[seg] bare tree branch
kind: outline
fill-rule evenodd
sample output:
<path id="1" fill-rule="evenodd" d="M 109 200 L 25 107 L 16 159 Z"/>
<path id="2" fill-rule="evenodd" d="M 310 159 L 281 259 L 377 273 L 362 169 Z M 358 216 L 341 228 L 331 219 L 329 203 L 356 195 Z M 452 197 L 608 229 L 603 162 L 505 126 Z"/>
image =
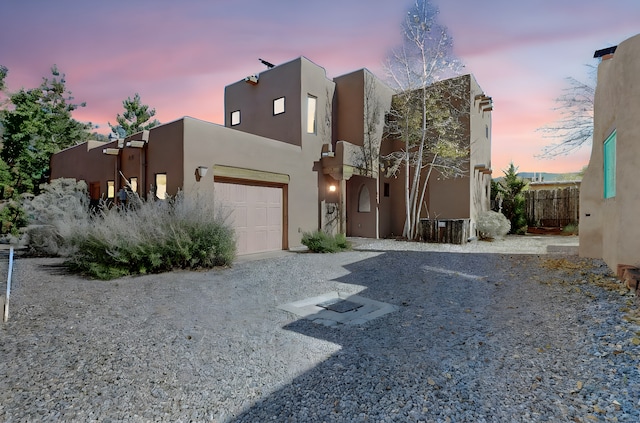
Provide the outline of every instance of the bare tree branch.
<path id="1" fill-rule="evenodd" d="M 594 76 L 592 81 L 586 83 L 571 77 L 566 78 L 568 86 L 563 90 L 563 94 L 554 101 L 559 105 L 552 110 L 560 111 L 561 117 L 555 122 L 538 129 L 545 137 L 555 139 L 555 142 L 544 147 L 539 157 L 544 158 L 552 158 L 562 155 L 566 155 L 586 145 L 590 145 L 592 141 L 593 129 L 593 120 L 595 85 L 595 73 L 591 72 Z M 592 65 L 587 65 L 593 69 Z"/>

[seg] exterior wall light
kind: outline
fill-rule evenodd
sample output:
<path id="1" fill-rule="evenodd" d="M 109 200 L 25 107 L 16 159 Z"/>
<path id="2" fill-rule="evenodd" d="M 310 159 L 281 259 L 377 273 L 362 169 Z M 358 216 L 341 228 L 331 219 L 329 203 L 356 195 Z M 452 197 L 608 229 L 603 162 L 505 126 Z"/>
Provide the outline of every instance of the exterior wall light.
<path id="1" fill-rule="evenodd" d="M 143 140 L 133 140 L 126 143 L 127 148 L 128 147 L 139 148 L 145 147 L 143 146 L 147 143 Z"/>
<path id="2" fill-rule="evenodd" d="M 199 166 L 196 171 L 199 177 L 205 177 L 206 174 L 208 170 L 208 167 L 204 166 Z"/>
<path id="3" fill-rule="evenodd" d="M 104 148 L 102 152 L 107 155 L 118 155 L 120 151 L 120 149 L 116 148 Z"/>
<path id="4" fill-rule="evenodd" d="M 336 192 L 336 185 L 332 184 L 330 184 L 328 190 L 329 188 L 329 192 Z"/>

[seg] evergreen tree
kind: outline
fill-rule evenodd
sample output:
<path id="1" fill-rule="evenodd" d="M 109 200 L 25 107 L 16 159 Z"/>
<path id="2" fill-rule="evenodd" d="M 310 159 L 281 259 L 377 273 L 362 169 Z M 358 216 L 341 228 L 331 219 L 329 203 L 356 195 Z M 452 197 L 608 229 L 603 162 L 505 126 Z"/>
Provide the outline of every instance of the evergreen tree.
<path id="1" fill-rule="evenodd" d="M 54 65 L 51 69 L 52 77 L 44 79 L 38 88 L 27 90 L 23 88 L 17 92 L 9 95 L 9 102 L 13 107 L 0 110 L 0 126 L 2 126 L 2 147 L 0 157 L 8 168 L 12 186 L 17 193 L 38 193 L 39 185 L 47 181 L 49 174 L 49 161 L 52 154 L 70 146 L 86 141 L 89 135 L 90 124 L 81 123 L 72 118 L 72 111 L 86 104 L 78 105 L 72 102 L 71 92 L 67 91 L 65 78 Z"/>
<path id="2" fill-rule="evenodd" d="M 525 198 L 523 193 L 528 183 L 517 175 L 518 168 L 511 162 L 509 168 L 503 171 L 505 176 L 503 180 L 496 185 L 498 192 L 502 198 L 502 212 L 511 223 L 511 228 L 510 233 L 515 234 L 522 234 L 526 233 L 527 227 L 525 204 Z"/>
<path id="3" fill-rule="evenodd" d="M 139 94 L 136 92 L 133 99 L 129 97 L 123 101 L 124 113 L 116 115 L 117 125 L 113 125 L 109 124 L 113 133 L 122 138 L 142 131 L 150 129 L 161 124 L 158 120 L 149 121 L 156 113 L 155 109 L 148 106 L 149 105 L 142 104 L 141 99 Z"/>

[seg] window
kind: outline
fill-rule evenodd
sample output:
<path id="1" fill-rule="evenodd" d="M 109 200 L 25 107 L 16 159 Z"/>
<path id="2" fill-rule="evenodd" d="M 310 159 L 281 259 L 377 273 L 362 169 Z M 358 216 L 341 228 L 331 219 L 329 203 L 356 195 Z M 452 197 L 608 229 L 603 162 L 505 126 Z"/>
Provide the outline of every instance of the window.
<path id="1" fill-rule="evenodd" d="M 285 97 L 281 97 L 276 99 L 273 101 L 273 115 L 276 115 L 281 114 L 285 112 Z"/>
<path id="2" fill-rule="evenodd" d="M 167 175 L 163 173 L 161 174 L 156 174 L 155 177 L 155 194 L 156 198 L 163 200 L 166 199 L 167 195 L 166 189 L 167 179 Z"/>
<path id="3" fill-rule="evenodd" d="M 390 184 L 388 183 L 384 183 L 383 188 L 383 196 L 385 197 L 389 197 L 390 195 Z"/>
<path id="4" fill-rule="evenodd" d="M 107 198 L 112 199 L 115 197 L 115 181 L 111 180 L 110 180 L 108 181 L 107 182 Z"/>
<path id="5" fill-rule="evenodd" d="M 308 94 L 307 101 L 307 133 L 312 134 L 316 134 L 316 114 L 317 98 Z"/>
<path id="6" fill-rule="evenodd" d="M 485 125 L 485 133 L 487 140 L 489 137 L 489 130 L 488 125 Z"/>
<path id="7" fill-rule="evenodd" d="M 616 193 L 616 131 L 615 129 L 604 142 L 603 146 L 604 186 L 604 198 L 610 198 L 615 197 Z"/>
<path id="8" fill-rule="evenodd" d="M 358 212 L 371 212 L 370 197 L 369 191 L 366 185 L 363 185 L 360 189 L 358 201 Z"/>
<path id="9" fill-rule="evenodd" d="M 130 180 L 131 189 L 133 192 L 137 192 L 138 188 L 138 178 L 136 177 L 131 177 Z"/>
<path id="10" fill-rule="evenodd" d="M 231 112 L 231 126 L 235 126 L 240 124 L 240 111 L 239 110 Z"/>

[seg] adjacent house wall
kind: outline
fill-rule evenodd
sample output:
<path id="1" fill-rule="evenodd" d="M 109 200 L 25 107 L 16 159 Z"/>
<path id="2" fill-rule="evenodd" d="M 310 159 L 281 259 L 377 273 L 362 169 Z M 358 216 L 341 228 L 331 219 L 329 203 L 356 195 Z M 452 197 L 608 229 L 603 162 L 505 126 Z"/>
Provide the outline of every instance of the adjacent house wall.
<path id="1" fill-rule="evenodd" d="M 469 191 L 470 199 L 471 234 L 475 233 L 475 226 L 479 213 L 490 210 L 490 196 L 492 172 L 491 157 L 492 103 L 482 103 L 484 92 L 473 75 L 469 75 L 470 93 L 470 158 L 469 169 L 470 187 Z"/>
<path id="2" fill-rule="evenodd" d="M 603 258 L 609 267 L 615 271 L 618 264 L 640 266 L 640 234 L 638 230 L 638 211 L 640 207 L 640 191 L 637 186 L 640 179 L 640 108 L 640 34 L 621 42 L 612 57 L 604 57 L 598 68 L 598 80 L 594 102 L 594 130 L 592 151 L 589 164 L 581 183 L 580 202 L 580 255 L 586 257 Z M 616 141 L 616 159 L 615 172 L 616 188 L 614 197 L 605 199 L 603 183 L 603 143 L 615 129 L 617 134 Z"/>

